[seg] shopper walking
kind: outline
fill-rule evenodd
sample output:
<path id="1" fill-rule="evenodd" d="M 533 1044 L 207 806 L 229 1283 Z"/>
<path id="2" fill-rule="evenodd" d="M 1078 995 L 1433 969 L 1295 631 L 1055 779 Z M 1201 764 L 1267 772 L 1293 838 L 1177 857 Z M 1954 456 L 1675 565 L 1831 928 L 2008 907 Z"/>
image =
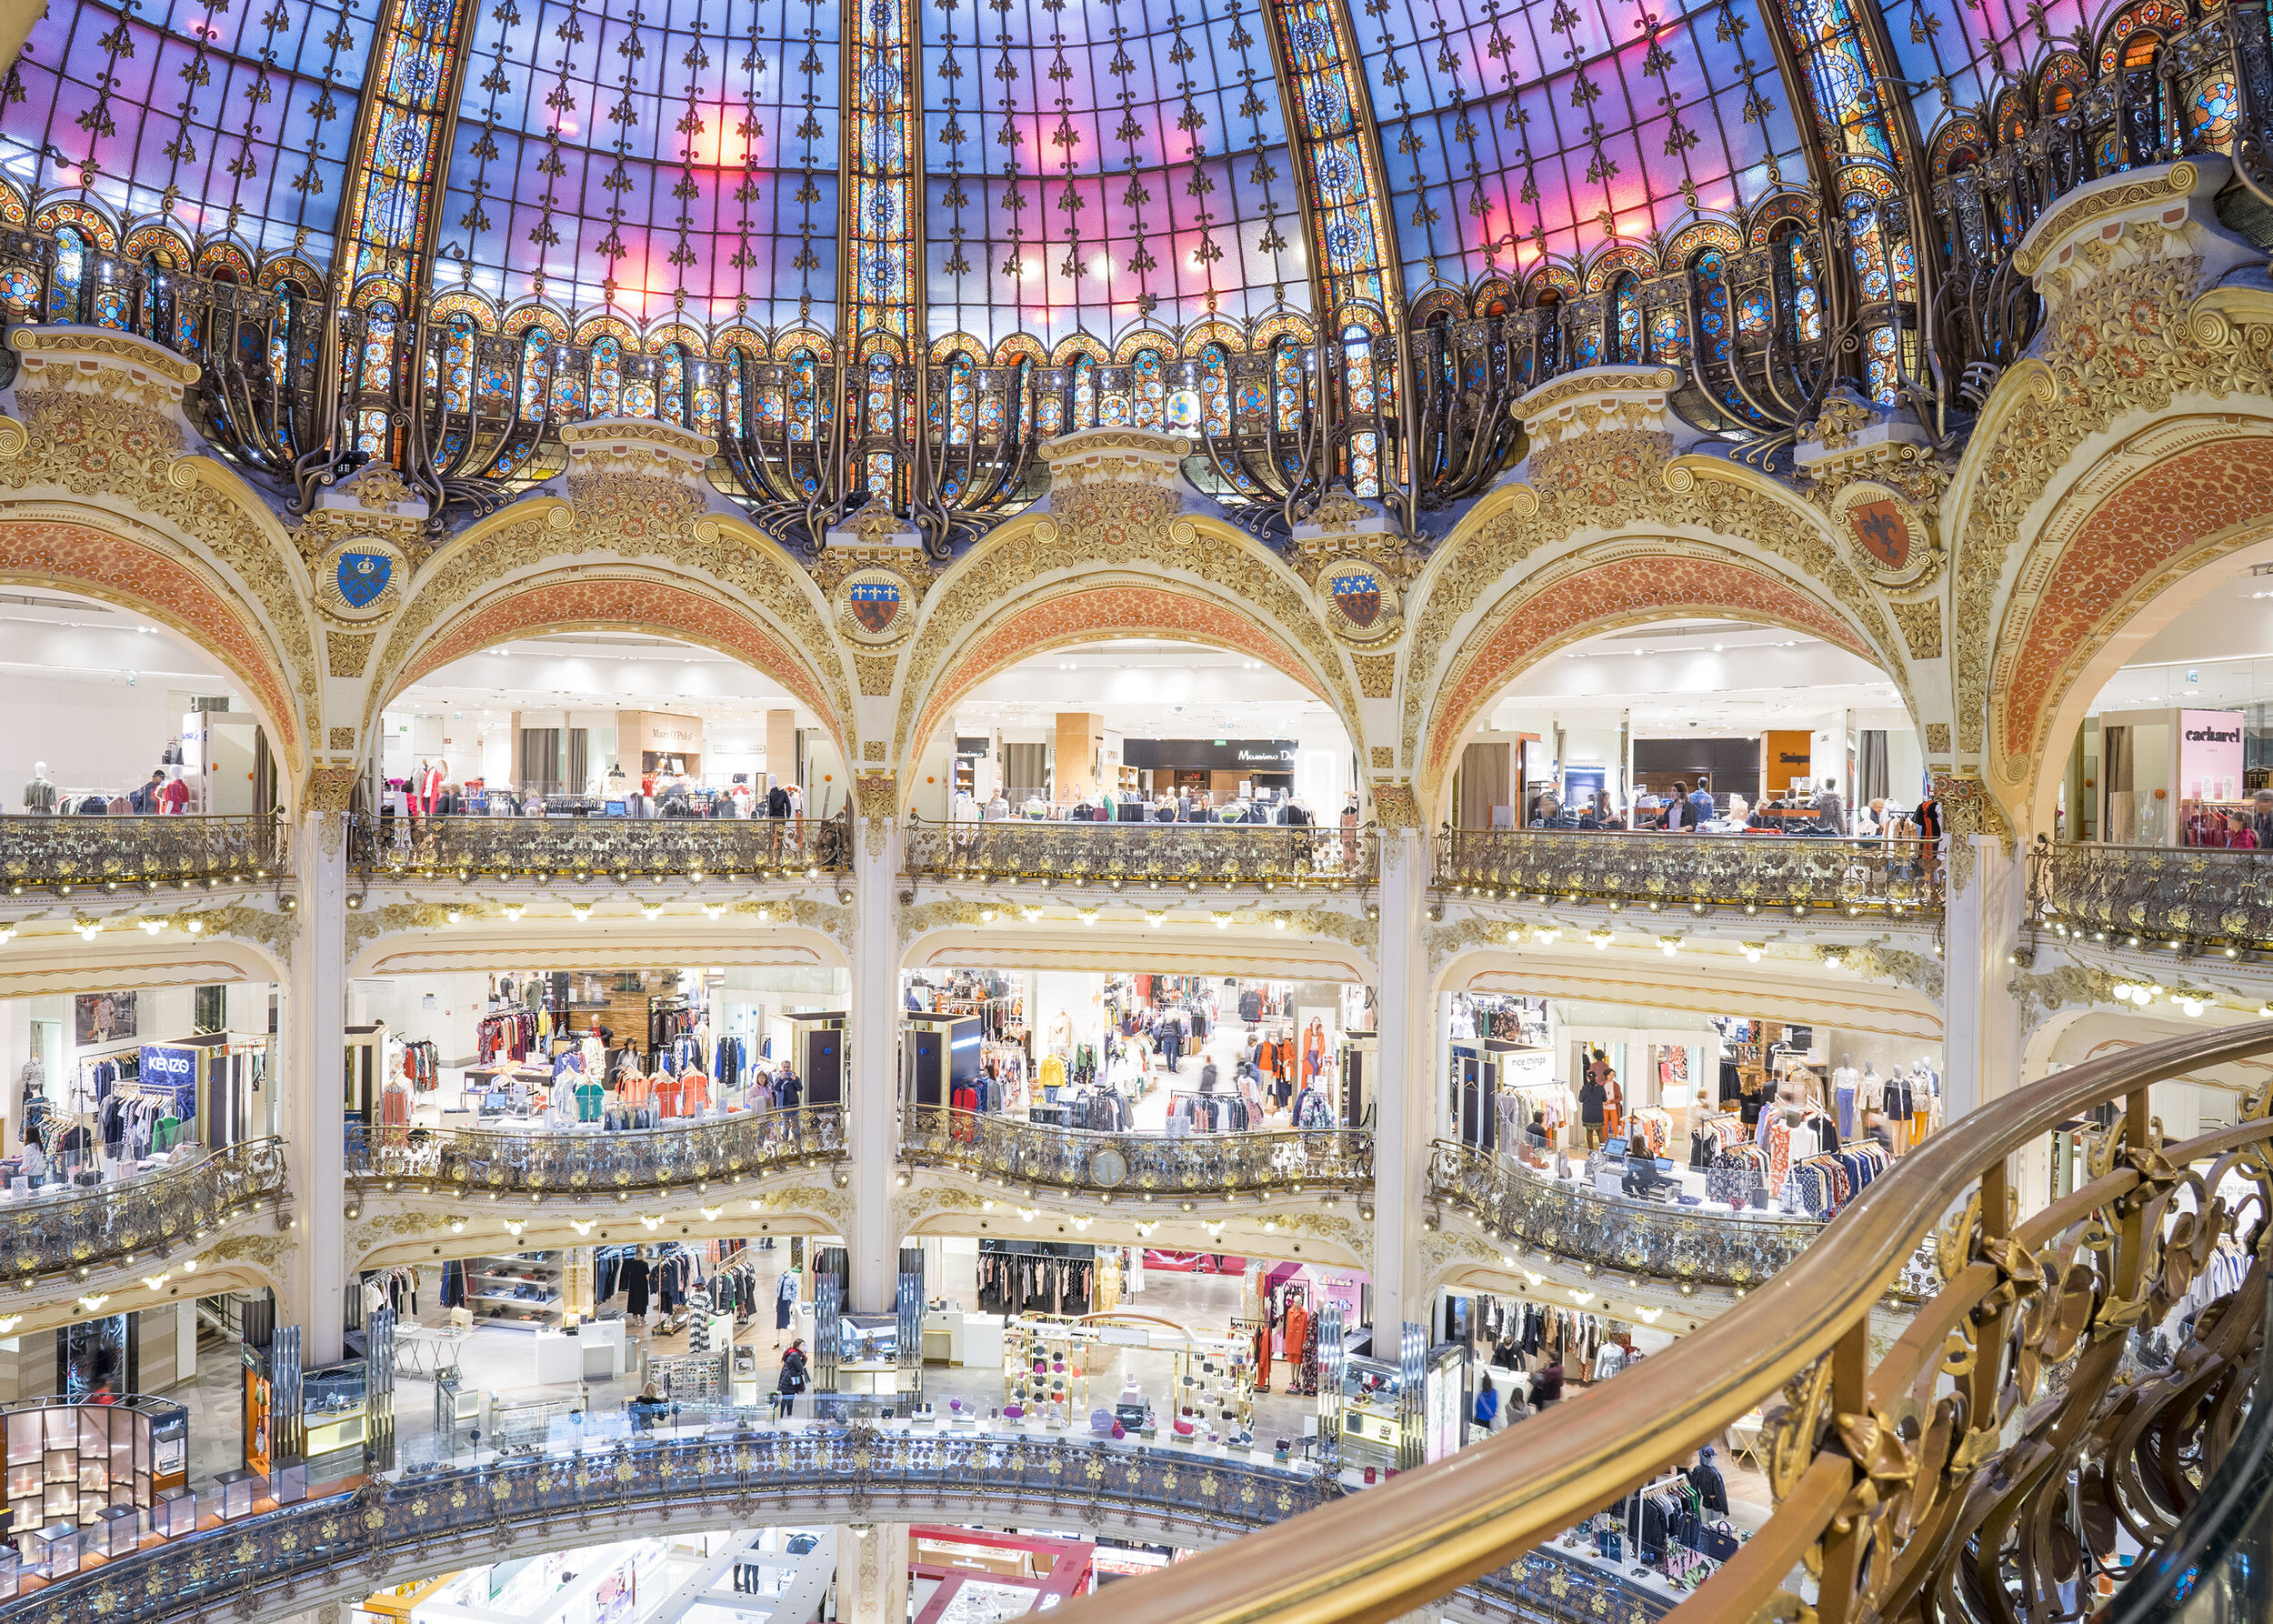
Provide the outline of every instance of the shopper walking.
<path id="1" fill-rule="evenodd" d="M 782 1362 L 777 1385 L 778 1413 L 784 1418 L 793 1417 L 796 1397 L 805 1389 L 807 1380 L 807 1360 L 800 1338 L 793 1338 Z"/>

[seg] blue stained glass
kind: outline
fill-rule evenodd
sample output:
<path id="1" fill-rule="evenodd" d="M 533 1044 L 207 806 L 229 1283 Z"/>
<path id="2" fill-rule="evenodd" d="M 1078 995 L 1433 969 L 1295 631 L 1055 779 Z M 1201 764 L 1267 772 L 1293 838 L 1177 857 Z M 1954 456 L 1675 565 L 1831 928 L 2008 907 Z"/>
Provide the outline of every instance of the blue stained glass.
<path id="1" fill-rule="evenodd" d="M 522 342 L 523 357 L 518 416 L 525 420 L 535 421 L 541 417 L 547 399 L 550 365 L 546 336 L 541 328 L 532 327 L 526 333 Z"/>
<path id="2" fill-rule="evenodd" d="M 1777 25 L 1758 0 L 1676 0 L 1646 7 L 1621 0 L 1372 0 L 1356 17 L 1407 287 L 1419 288 L 1432 264 L 1445 278 L 1470 285 L 1487 272 L 1530 272 L 1547 254 L 1564 259 L 1675 231 L 1695 210 L 1725 213 L 1758 203 L 1771 189 L 1766 165 L 1773 158 L 1787 176 L 1805 173 L 1799 135 L 1766 30 Z"/>
<path id="3" fill-rule="evenodd" d="M 18 183 L 76 192 L 82 185 L 113 216 L 155 216 L 170 206 L 172 220 L 195 234 L 231 231 L 265 256 L 295 249 L 319 265 L 330 261 L 359 85 L 371 55 L 382 0 L 292 0 L 233 6 L 197 0 L 54 0 L 35 20 L 14 75 L 24 94 L 0 122 L 0 164 Z"/>

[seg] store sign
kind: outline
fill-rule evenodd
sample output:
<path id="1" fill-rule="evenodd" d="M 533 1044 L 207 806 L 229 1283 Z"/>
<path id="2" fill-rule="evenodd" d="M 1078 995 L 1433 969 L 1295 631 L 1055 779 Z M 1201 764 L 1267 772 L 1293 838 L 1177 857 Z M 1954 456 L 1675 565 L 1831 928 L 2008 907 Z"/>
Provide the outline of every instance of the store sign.
<path id="1" fill-rule="evenodd" d="M 2238 801 L 2243 797 L 2245 751 L 2243 718 L 2239 712 L 2184 710 L 2180 712 L 2179 795 L 2186 800 Z"/>
<path id="2" fill-rule="evenodd" d="M 195 1081 L 196 1060 L 195 1050 L 175 1047 L 145 1046 L 139 1051 L 140 1076 L 144 1082 L 163 1086 L 187 1085 Z"/>
<path id="3" fill-rule="evenodd" d="M 1292 771 L 1296 759 L 1297 742 L 1286 740 L 1217 740 L 1129 739 L 1123 741 L 1123 765 L 1140 768 L 1204 770 Z"/>

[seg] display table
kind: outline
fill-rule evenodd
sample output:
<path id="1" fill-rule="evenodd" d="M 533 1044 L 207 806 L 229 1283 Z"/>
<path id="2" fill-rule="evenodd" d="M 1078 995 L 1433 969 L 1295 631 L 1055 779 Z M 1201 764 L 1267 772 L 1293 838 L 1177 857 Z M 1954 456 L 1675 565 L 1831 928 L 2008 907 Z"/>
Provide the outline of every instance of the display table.
<path id="1" fill-rule="evenodd" d="M 983 1368 L 999 1368 L 1002 1361 L 1006 1318 L 1000 1315 L 979 1314 L 953 1308 L 927 1312 L 923 1328 L 925 1361 Z"/>

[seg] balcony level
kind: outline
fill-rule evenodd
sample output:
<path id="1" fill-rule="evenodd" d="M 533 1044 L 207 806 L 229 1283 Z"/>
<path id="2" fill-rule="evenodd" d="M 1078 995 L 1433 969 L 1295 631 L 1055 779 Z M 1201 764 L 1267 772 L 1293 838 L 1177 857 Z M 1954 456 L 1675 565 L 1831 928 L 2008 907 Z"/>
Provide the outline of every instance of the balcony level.
<path id="1" fill-rule="evenodd" d="M 355 876 L 374 883 L 480 880 L 521 884 L 651 884 L 664 881 L 848 885 L 852 861 L 846 819 L 633 818 L 556 814 L 541 817 L 439 817 L 396 819 L 358 816 L 353 826 L 349 864 Z"/>
<path id="2" fill-rule="evenodd" d="M 652 1130 L 602 1133 L 569 1130 L 510 1133 L 482 1129 L 349 1126 L 345 1207 L 351 1245 L 365 1267 L 523 1249 L 640 1239 L 805 1233 L 814 1219 L 836 1229 L 849 1213 L 846 1127 L 841 1108 L 832 1104 L 717 1118 L 694 1118 Z"/>
<path id="3" fill-rule="evenodd" d="M 215 1148 L 189 1148 L 169 1165 L 121 1180 L 59 1183 L 0 1202 L 0 1335 L 29 1334 L 105 1308 L 115 1313 L 183 1298 L 276 1284 L 295 1222 L 284 1143 L 270 1137 Z"/>
<path id="4" fill-rule="evenodd" d="M 1376 827 L 1175 823 L 1029 821 L 1015 818 L 940 825 L 912 818 L 904 837 L 905 873 L 914 886 L 1046 887 L 1111 892 L 1262 893 L 1286 891 L 1360 895 L 1378 883 L 1380 835 Z"/>
<path id="5" fill-rule="evenodd" d="M 281 817 L 272 814 L 195 816 L 11 816 L 0 820 L 0 900 L 22 907 L 61 897 L 82 901 L 124 895 L 145 897 L 246 888 L 275 889 L 291 876 L 290 830 Z"/>
<path id="6" fill-rule="evenodd" d="M 1611 914 L 1630 910 L 1689 915 L 1929 922 L 1939 918 L 1943 901 L 1942 865 L 1931 843 L 1769 834 L 1669 834 L 1535 829 L 1447 829 L 1438 840 L 1434 880 L 1440 897 L 1557 906 Z"/>

